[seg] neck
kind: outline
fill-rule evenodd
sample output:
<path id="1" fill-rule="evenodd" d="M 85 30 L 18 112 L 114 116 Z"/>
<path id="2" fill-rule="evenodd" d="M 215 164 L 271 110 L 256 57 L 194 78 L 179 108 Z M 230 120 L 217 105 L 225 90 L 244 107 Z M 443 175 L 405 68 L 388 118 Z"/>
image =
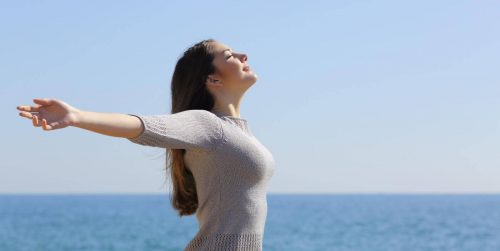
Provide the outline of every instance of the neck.
<path id="1" fill-rule="evenodd" d="M 212 110 L 210 111 L 220 114 L 224 116 L 231 116 L 235 117 L 240 118 L 240 105 L 242 98 L 243 97 L 219 97 L 221 98 L 216 98 L 216 101 Z"/>

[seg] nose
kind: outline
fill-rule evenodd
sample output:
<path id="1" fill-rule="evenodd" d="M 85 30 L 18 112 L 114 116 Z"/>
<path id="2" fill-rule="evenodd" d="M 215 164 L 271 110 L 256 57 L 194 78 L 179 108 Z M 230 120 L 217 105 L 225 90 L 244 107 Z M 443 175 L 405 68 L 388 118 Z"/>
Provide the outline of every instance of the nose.
<path id="1" fill-rule="evenodd" d="M 247 61 L 248 59 L 247 55 L 243 53 L 242 55 L 241 53 L 243 60 L 243 62 Z"/>

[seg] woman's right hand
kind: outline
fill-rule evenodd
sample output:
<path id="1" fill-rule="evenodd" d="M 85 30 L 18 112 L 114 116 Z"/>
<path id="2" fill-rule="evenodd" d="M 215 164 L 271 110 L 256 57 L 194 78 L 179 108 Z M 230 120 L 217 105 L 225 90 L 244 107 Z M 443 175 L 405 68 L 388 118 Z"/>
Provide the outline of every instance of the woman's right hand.
<path id="1" fill-rule="evenodd" d="M 33 106 L 23 105 L 17 106 L 17 109 L 21 111 L 19 114 L 20 116 L 25 117 L 32 120 L 33 126 L 37 127 L 41 127 L 45 130 L 51 130 L 63 128 L 69 126 L 76 125 L 78 118 L 79 110 L 60 100 L 55 99 L 43 98 L 36 98 L 32 100 L 37 104 Z"/>

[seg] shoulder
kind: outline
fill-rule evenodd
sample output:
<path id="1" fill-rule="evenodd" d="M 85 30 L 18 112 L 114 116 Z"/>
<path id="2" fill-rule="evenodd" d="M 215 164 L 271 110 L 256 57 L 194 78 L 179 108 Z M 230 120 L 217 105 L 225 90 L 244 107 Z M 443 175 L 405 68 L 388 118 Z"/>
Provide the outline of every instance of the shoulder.
<path id="1" fill-rule="evenodd" d="M 187 118 L 188 124 L 185 124 L 185 127 L 189 127 L 193 130 L 198 134 L 200 138 L 206 137 L 210 139 L 210 141 L 216 142 L 220 142 L 223 137 L 223 124 L 221 118 L 216 115 L 210 111 L 201 109 L 192 109 L 176 113 L 174 113 L 183 117 Z"/>
<path id="2" fill-rule="evenodd" d="M 200 128 L 198 129 L 220 131 L 222 127 L 222 123 L 220 118 L 215 114 L 207 110 L 199 109 L 190 109 L 192 110 L 187 110 L 175 113 L 170 115 L 176 117 L 188 124 Z"/>
<path id="3" fill-rule="evenodd" d="M 218 116 L 211 112 L 206 110 L 200 109 L 190 109 L 192 110 L 187 110 L 171 114 L 179 117 L 188 118 L 199 121 L 212 122 L 218 123 L 220 119 Z"/>
<path id="4" fill-rule="evenodd" d="M 138 115 L 144 125 L 144 130 L 140 135 L 132 140 L 137 143 L 145 145 L 176 149 L 192 149 L 196 148 L 211 149 L 222 139 L 222 123 L 218 117 L 210 111 L 204 110 L 186 110 L 176 113 L 156 115 Z"/>
<path id="5" fill-rule="evenodd" d="M 207 110 L 201 109 L 192 109 L 188 110 L 185 110 L 180 112 L 174 113 L 177 114 L 181 114 L 179 113 L 195 115 L 200 116 L 216 116 L 215 114 Z"/>

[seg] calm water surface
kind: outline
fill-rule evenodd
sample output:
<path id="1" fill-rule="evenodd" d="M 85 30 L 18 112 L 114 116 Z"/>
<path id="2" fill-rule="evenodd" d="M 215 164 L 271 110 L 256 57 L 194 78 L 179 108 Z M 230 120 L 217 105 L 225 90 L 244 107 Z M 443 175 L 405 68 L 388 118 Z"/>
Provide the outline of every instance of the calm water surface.
<path id="1" fill-rule="evenodd" d="M 264 251 L 285 250 L 369 250 L 373 251 L 404 250 L 438 250 L 475 251 L 500 250 L 500 195 L 287 195 L 269 194 L 268 199 L 268 213 L 264 238 Z M 105 250 L 181 250 L 196 233 L 197 223 L 194 216 L 179 218 L 170 206 L 168 194 L 162 195 L 0 195 L 0 251 L 33 250 Z"/>

